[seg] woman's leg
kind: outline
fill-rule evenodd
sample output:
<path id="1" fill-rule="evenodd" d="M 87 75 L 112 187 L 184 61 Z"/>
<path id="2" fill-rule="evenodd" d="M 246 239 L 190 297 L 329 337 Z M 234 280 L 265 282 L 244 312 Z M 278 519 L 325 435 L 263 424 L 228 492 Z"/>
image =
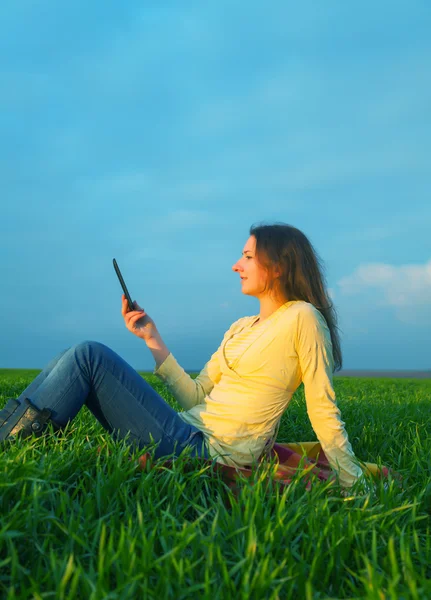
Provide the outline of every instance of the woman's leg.
<path id="1" fill-rule="evenodd" d="M 21 395 L 19 400 L 29 399 L 34 406 L 40 410 L 46 408 L 51 411 L 54 422 L 63 426 L 75 416 L 85 403 L 106 430 L 112 433 L 116 439 L 123 439 L 128 433 L 130 442 L 141 448 L 151 443 L 151 436 L 158 444 L 155 453 L 156 458 L 172 454 L 179 455 L 187 445 L 192 446 L 192 455 L 209 457 L 202 432 L 185 422 L 141 376 L 117 354 L 105 345 L 97 342 L 83 342 L 65 351 L 51 363 L 44 370 Z"/>
<path id="2" fill-rule="evenodd" d="M 24 391 L 21 396 L 30 398 L 32 394 L 36 392 L 39 387 L 48 376 L 52 370 L 57 364 L 61 357 L 66 353 L 68 349 L 61 352 L 47 364 L 41 372 L 29 385 Z"/>

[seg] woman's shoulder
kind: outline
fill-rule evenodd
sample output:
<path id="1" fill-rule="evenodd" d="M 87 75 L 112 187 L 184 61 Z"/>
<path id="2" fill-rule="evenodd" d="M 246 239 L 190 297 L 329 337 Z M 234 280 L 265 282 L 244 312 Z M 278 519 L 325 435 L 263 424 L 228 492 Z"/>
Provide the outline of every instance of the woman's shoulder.
<path id="1" fill-rule="evenodd" d="M 300 300 L 294 300 L 285 313 L 285 314 L 294 315 L 298 315 L 306 317 L 314 315 L 318 312 L 314 305 L 306 301 Z"/>
<path id="2" fill-rule="evenodd" d="M 316 324 L 316 322 L 326 327 L 326 322 L 322 314 L 312 303 L 305 301 L 300 300 L 294 302 L 290 308 L 292 310 L 286 311 L 286 318 L 288 317 L 287 313 L 290 312 L 289 318 L 293 317 L 292 316 L 296 317 L 295 320 L 298 325 L 305 325 Z"/>

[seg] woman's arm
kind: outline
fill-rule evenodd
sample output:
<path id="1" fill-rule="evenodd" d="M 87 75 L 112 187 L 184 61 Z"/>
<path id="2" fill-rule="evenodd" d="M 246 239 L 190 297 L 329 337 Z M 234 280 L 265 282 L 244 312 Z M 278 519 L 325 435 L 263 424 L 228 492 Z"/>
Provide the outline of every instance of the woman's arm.
<path id="1" fill-rule="evenodd" d="M 296 341 L 296 345 L 305 393 L 308 414 L 311 424 L 332 468 L 339 472 L 340 484 L 344 487 L 351 487 L 363 474 L 354 454 L 342 421 L 340 411 L 337 405 L 332 379 L 333 365 L 332 346 L 329 329 L 323 316 L 313 306 L 309 305 L 299 314 Z"/>
<path id="2" fill-rule="evenodd" d="M 214 385 L 220 381 L 221 375 L 221 369 L 218 354 L 224 342 L 232 329 L 238 321 L 236 321 L 225 334 L 223 339 L 217 351 L 213 354 L 200 373 L 195 379 L 191 378 L 178 363 L 172 354 L 165 345 L 160 335 L 149 343 L 147 343 L 156 361 L 156 367 L 153 373 L 163 381 L 169 388 L 175 398 L 184 409 L 188 410 L 197 404 L 202 402 L 207 394 L 213 389 Z"/>
<path id="3" fill-rule="evenodd" d="M 169 388 L 175 398 L 184 409 L 188 410 L 197 404 L 201 403 L 214 386 L 219 381 L 221 374 L 217 353 L 213 354 L 198 376 L 194 379 L 184 371 L 170 352 L 165 360 L 153 373 L 163 381 Z"/>
<path id="4" fill-rule="evenodd" d="M 160 334 L 158 332 L 155 337 L 153 337 L 146 341 L 147 346 L 152 353 L 156 363 L 156 368 L 157 370 L 166 359 L 170 353 L 167 347 L 163 341 Z"/>

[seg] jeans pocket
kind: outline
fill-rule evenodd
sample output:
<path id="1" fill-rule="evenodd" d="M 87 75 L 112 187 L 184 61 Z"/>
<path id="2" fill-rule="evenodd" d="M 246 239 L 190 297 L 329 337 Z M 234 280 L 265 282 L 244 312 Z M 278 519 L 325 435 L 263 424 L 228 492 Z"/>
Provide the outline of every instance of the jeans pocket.
<path id="1" fill-rule="evenodd" d="M 197 454 L 202 457 L 207 458 L 210 456 L 208 446 L 203 432 L 199 429 L 195 429 L 190 435 L 188 439 L 184 442 L 183 447 L 184 448 L 189 445 L 194 446 L 197 451 Z"/>

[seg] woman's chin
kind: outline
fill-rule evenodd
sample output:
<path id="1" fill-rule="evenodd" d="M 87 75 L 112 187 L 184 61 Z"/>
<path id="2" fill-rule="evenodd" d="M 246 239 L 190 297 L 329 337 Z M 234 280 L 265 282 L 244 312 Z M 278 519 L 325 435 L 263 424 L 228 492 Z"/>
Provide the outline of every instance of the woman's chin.
<path id="1" fill-rule="evenodd" d="M 248 285 L 247 287 L 247 283 L 243 281 L 241 285 L 241 290 L 244 295 L 253 295 L 252 291 Z"/>

